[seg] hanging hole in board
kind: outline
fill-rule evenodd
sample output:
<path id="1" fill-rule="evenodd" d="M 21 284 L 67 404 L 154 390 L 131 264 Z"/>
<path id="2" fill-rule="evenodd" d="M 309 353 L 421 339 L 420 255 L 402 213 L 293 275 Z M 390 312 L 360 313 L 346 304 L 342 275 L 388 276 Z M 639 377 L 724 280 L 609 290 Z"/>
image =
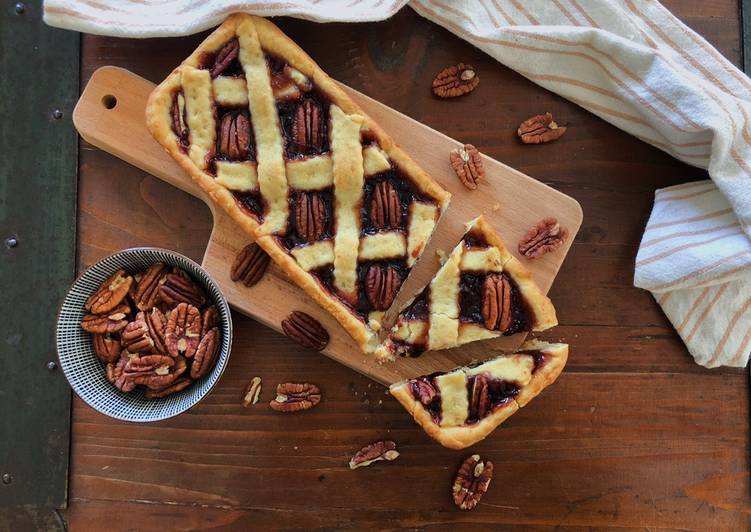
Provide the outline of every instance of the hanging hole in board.
<path id="1" fill-rule="evenodd" d="M 107 109 L 113 109 L 117 104 L 117 100 L 115 96 L 111 95 L 104 95 L 101 101 L 103 106 Z"/>

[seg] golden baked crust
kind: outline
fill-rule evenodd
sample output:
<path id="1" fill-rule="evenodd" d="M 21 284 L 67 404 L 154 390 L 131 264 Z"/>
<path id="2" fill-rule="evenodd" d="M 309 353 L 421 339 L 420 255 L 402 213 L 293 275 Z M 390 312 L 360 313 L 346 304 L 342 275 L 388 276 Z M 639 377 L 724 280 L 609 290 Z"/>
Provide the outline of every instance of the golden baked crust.
<path id="1" fill-rule="evenodd" d="M 483 439 L 508 418 L 534 398 L 545 388 L 557 379 L 566 363 L 568 355 L 568 344 L 551 344 L 534 340 L 521 345 L 520 351 L 535 351 L 544 354 L 544 362 L 521 387 L 517 395 L 481 420 L 471 424 L 464 424 L 453 426 L 443 426 L 436 423 L 428 410 L 412 394 L 410 381 L 396 383 L 389 388 L 390 393 L 401 403 L 428 435 L 446 447 L 454 449 L 463 449 Z M 466 374 L 470 371 L 481 372 L 491 364 L 504 357 L 519 355 L 513 354 L 493 358 L 478 366 L 461 368 L 453 371 Z"/>
<path id="2" fill-rule="evenodd" d="M 264 54 L 270 54 L 284 60 L 298 77 L 308 83 L 331 104 L 332 124 L 332 144 L 343 147 L 341 151 L 330 154 L 333 164 L 321 163 L 316 172 L 332 172 L 335 191 L 356 190 L 364 178 L 363 171 L 378 165 L 378 154 L 367 153 L 364 161 L 363 148 L 351 150 L 355 130 L 375 140 L 385 156 L 421 193 L 436 205 L 433 227 L 447 206 L 450 196 L 395 144 L 391 138 L 347 96 L 341 88 L 301 49 L 268 20 L 245 14 L 234 14 L 204 40 L 202 44 L 154 90 L 149 99 L 146 111 L 147 125 L 153 136 L 189 175 L 194 179 L 213 201 L 227 211 L 244 232 L 251 236 L 293 280 L 339 321 L 365 352 L 372 352 L 376 345 L 376 332 L 340 299 L 327 290 L 286 250 L 277 243 L 276 236 L 285 230 L 289 216 L 287 166 L 295 161 L 284 161 L 284 142 L 274 104 L 274 96 Z M 223 173 L 218 179 L 207 170 L 216 140 L 216 110 L 208 113 L 205 108 L 206 94 L 213 92 L 225 102 L 242 103 L 249 112 L 257 149 L 256 161 L 247 163 L 243 169 L 236 164 L 219 168 Z M 334 255 L 334 285 L 346 296 L 352 297 L 352 273 L 358 257 L 346 252 L 353 238 L 352 222 L 360 230 L 354 211 L 361 207 L 354 196 L 342 212 L 335 212 L 338 222 L 350 229 L 342 233 L 339 254 Z M 259 89 L 242 92 L 238 79 L 219 77 L 213 81 L 201 63 L 206 54 L 215 54 L 237 36 L 240 48 L 238 59 L 243 68 L 246 83 Z M 189 95 L 182 97 L 190 112 L 186 113 L 192 145 L 185 151 L 173 129 L 172 107 L 174 97 L 187 87 Z M 259 190 L 266 204 L 261 223 L 240 207 L 232 191 L 226 186 L 234 186 L 237 191 Z M 292 173 L 295 184 L 308 176 L 311 168 L 296 167 Z M 329 177 L 316 175 L 316 182 L 332 181 Z M 425 237 L 426 242 L 432 232 L 432 226 Z"/>
<path id="3" fill-rule="evenodd" d="M 467 223 L 467 232 L 462 240 L 453 250 L 421 295 L 429 294 L 427 319 L 410 317 L 410 306 L 406 307 L 401 313 L 389 336 L 374 352 L 380 362 L 393 361 L 397 353 L 418 353 L 424 350 L 448 349 L 471 342 L 498 337 L 505 333 L 546 330 L 557 324 L 556 313 L 551 301 L 541 291 L 534 281 L 530 273 L 507 249 L 498 235 L 482 216 Z M 464 273 L 473 273 L 478 275 L 503 274 L 513 282 L 523 303 L 528 321 L 524 329 L 502 331 L 488 328 L 483 324 L 460 319 L 460 294 L 462 290 L 461 280 Z M 483 241 L 482 245 L 467 245 L 467 238 Z"/>

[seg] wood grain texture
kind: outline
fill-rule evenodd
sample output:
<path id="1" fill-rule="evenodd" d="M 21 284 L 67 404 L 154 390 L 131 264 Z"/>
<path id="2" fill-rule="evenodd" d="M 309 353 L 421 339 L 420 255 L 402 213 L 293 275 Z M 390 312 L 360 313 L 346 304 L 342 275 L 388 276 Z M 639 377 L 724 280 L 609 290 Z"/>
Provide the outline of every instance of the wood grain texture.
<path id="1" fill-rule="evenodd" d="M 280 268 L 272 267 L 258 284 L 250 288 L 230 280 L 230 267 L 236 255 L 250 240 L 221 208 L 217 208 L 150 136 L 144 124 L 145 105 L 154 84 L 123 69 L 107 66 L 95 72 L 84 89 L 73 116 L 77 130 L 86 141 L 207 202 L 214 218 L 211 236 L 201 263 L 218 283 L 229 303 L 236 309 L 281 332 L 281 323 L 293 310 L 301 310 L 316 318 L 329 332 L 331 339 L 323 353 L 385 385 L 420 375 L 443 371 L 486 357 L 488 350 L 501 348 L 512 349 L 521 344 L 525 335 L 521 334 L 477 343 L 457 349 L 427 354 L 419 358 L 401 358 L 391 364 L 378 364 L 373 357 L 365 356 L 340 325 L 292 282 Z M 439 267 L 436 251 L 450 252 L 466 231 L 465 224 L 480 214 L 498 231 L 512 253 L 518 256 L 529 269 L 544 292 L 549 289 L 581 224 L 583 212 L 575 200 L 492 159 L 483 156 L 487 179 L 474 191 L 467 191 L 448 164 L 448 152 L 462 144 L 378 103 L 360 93 L 344 87 L 351 97 L 425 170 L 452 194 L 452 202 L 440 220 L 420 262 L 413 269 L 393 307 L 394 311 L 402 307 L 429 282 Z M 515 245 L 535 223 L 545 217 L 555 217 L 571 233 L 561 248 L 535 261 L 529 261 L 519 256 Z M 383 320 L 388 331 L 395 318 L 394 312 Z"/>
<path id="2" fill-rule="evenodd" d="M 385 23 L 353 25 L 311 23 L 281 18 L 278 24 L 335 78 L 456 139 L 475 144 L 481 151 L 578 199 L 586 219 L 550 292 L 562 324 L 543 336 L 572 344 L 570 361 L 559 382 L 499 428 L 493 436 L 465 453 L 445 450 L 427 438 L 380 385 L 320 355 L 301 350 L 283 336 L 241 314 L 235 314 L 236 335 L 229 367 L 214 392 L 199 407 L 176 419 L 143 427 L 108 420 L 74 399 L 70 524 L 71 529 L 129 528 L 146 530 L 233 529 L 348 529 L 505 530 L 682 528 L 696 530 L 747 530 L 751 526 L 747 372 L 733 369 L 707 370 L 696 365 L 650 295 L 632 286 L 634 256 L 653 201 L 654 188 L 705 178 L 707 173 L 680 163 L 529 82 L 463 42 L 406 9 Z M 213 216 L 201 201 L 83 142 L 80 156 L 79 267 L 128 245 L 160 244 L 201 260 L 210 234 Z M 140 41 L 86 37 L 83 42 L 82 87 L 97 67 L 114 63 L 155 81 L 163 78 L 203 37 L 196 37 Z M 739 61 L 737 0 L 670 0 L 663 3 L 735 62 Z M 481 504 L 471 512 L 459 512 L 450 502 L 449 483 L 462 457 L 476 450 L 496 463 L 496 477 Z M 301 378 L 322 386 L 323 403 L 299 417 L 282 417 L 266 407 L 276 382 Z M 460 60 L 477 67 L 481 86 L 467 98 L 449 103 L 431 98 L 428 85 L 437 71 Z M 559 142 L 539 147 L 518 145 L 513 130 L 529 115 L 548 110 L 571 128 Z M 345 462 L 360 446 L 383 437 L 394 438 L 403 454 L 396 461 L 350 472 Z M 239 405 L 242 389 L 255 374 L 263 378 L 262 402 L 248 410 Z"/>

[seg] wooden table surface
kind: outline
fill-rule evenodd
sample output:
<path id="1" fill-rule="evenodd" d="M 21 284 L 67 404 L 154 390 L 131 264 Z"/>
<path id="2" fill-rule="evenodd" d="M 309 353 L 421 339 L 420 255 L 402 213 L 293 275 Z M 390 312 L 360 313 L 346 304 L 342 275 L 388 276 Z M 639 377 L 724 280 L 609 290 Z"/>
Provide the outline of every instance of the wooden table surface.
<path id="1" fill-rule="evenodd" d="M 215 391 L 197 407 L 173 420 L 146 425 L 127 424 L 106 418 L 74 398 L 68 519 L 71 530 L 102 528 L 156 530 L 211 529 L 416 528 L 535 527 L 652 527 L 741 530 L 751 526 L 749 471 L 749 403 L 747 370 L 706 370 L 696 365 L 649 293 L 632 287 L 634 257 L 656 188 L 706 178 L 706 173 L 680 163 L 528 81 L 407 8 L 388 22 L 350 25 L 280 19 L 277 23 L 335 78 L 578 199 L 584 210 L 584 223 L 551 293 L 562 324 L 543 337 L 571 343 L 571 357 L 560 380 L 478 445 L 463 452 L 447 450 L 430 440 L 384 388 L 321 355 L 303 350 L 288 339 L 237 313 L 231 363 Z M 134 245 L 159 245 L 201 259 L 210 229 L 210 212 L 201 202 L 82 142 L 80 152 L 78 269 L 114 251 Z M 197 45 L 201 37 L 137 41 L 87 36 L 82 41 L 81 84 L 101 65 L 118 65 L 158 82 Z M 663 3 L 738 65 L 740 59 L 738 0 L 671 0 Z M 451 502 L 450 487 L 457 465 L 471 450 L 494 462 L 496 475 L 483 501 L 473 512 L 460 512 Z M 319 407 L 300 415 L 283 416 L 267 408 L 275 383 L 290 380 L 315 382 L 325 395 Z M 435 100 L 428 91 L 433 75 L 445 66 L 461 61 L 474 64 L 482 80 L 474 94 L 452 102 Z M 559 142 L 543 146 L 522 146 L 515 138 L 515 127 L 529 115 L 549 111 L 570 130 Z M 396 440 L 402 454 L 396 462 L 350 472 L 346 462 L 362 445 L 384 438 Z M 244 385 L 256 374 L 264 380 L 263 402 L 246 410 L 239 402 Z"/>

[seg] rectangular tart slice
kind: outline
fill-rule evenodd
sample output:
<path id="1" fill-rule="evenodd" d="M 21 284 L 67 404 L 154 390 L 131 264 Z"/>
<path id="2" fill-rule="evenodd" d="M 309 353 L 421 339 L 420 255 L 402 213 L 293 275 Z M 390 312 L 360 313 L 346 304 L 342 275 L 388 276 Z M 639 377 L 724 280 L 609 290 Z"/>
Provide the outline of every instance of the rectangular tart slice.
<path id="1" fill-rule="evenodd" d="M 568 354 L 568 344 L 550 344 L 538 341 L 528 341 L 514 354 L 498 356 L 480 364 L 458 368 L 448 372 L 419 377 L 392 385 L 389 391 L 410 413 L 418 424 L 433 438 L 443 445 L 453 449 L 462 449 L 482 440 L 504 421 L 556 380 L 566 363 Z"/>
<path id="2" fill-rule="evenodd" d="M 147 106 L 147 123 L 152 135 L 217 204 L 224 208 L 238 224 L 300 286 L 341 323 L 366 353 L 374 351 L 381 314 L 391 306 L 397 291 L 420 256 L 451 196 L 419 167 L 301 49 L 268 20 L 244 14 L 232 15 L 153 91 Z"/>
<path id="3" fill-rule="evenodd" d="M 540 290 L 525 267 L 508 252 L 501 239 L 481 215 L 467 224 L 468 229 L 460 243 L 456 246 L 429 284 L 400 314 L 386 341 L 376 349 L 376 356 L 381 362 L 394 360 L 396 354 L 404 356 L 419 356 L 423 351 L 453 348 L 470 342 L 523 332 L 547 330 L 557 324 L 555 310 L 550 300 Z"/>

